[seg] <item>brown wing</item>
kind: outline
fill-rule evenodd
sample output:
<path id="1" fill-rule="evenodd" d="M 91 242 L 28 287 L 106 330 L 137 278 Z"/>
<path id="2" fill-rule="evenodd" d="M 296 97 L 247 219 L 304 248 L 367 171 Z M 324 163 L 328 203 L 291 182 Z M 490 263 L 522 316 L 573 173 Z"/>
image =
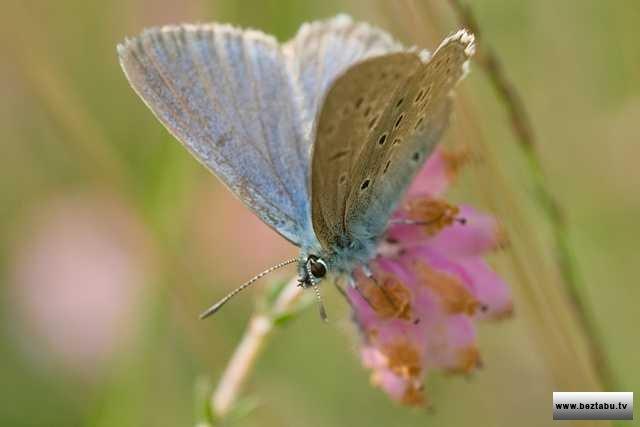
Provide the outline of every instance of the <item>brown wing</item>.
<path id="1" fill-rule="evenodd" d="M 348 15 L 339 15 L 331 19 L 313 22 L 302 25 L 295 37 L 283 45 L 283 52 L 289 59 L 291 73 L 302 93 L 302 102 L 309 121 L 315 120 L 324 97 L 336 78 L 355 64 L 369 58 L 390 53 L 404 51 L 403 46 L 392 38 L 387 32 L 363 22 L 354 22 Z"/>
<path id="2" fill-rule="evenodd" d="M 356 64 L 334 82 L 327 94 L 317 121 L 316 138 L 312 153 L 311 182 L 312 221 L 315 234 L 324 248 L 342 244 L 341 237 L 346 236 L 346 203 L 351 188 L 355 185 L 353 179 L 357 160 L 362 158 L 366 142 L 397 90 L 420 65 L 420 60 L 417 54 L 404 52 L 375 57 Z"/>
<path id="3" fill-rule="evenodd" d="M 363 71 L 377 68 L 377 75 L 382 78 L 386 64 L 391 63 L 391 55 L 369 60 L 378 67 L 356 66 L 339 79 L 328 95 L 320 117 L 312 161 L 312 216 L 314 229 L 320 242 L 327 248 L 337 244 L 343 246 L 355 240 L 375 239 L 382 233 L 390 216 L 414 176 L 422 165 L 447 126 L 451 109 L 450 92 L 465 72 L 466 64 L 473 51 L 473 37 L 464 30 L 444 40 L 430 60 L 420 61 L 418 53 L 395 54 L 403 56 L 404 65 L 396 61 L 390 68 L 393 72 L 389 83 L 380 86 Z M 337 114 L 356 93 L 361 93 L 368 85 L 376 89 L 375 113 L 366 121 L 353 114 Z M 358 89 L 355 93 L 350 87 L 335 89 L 340 85 L 357 85 Z"/>

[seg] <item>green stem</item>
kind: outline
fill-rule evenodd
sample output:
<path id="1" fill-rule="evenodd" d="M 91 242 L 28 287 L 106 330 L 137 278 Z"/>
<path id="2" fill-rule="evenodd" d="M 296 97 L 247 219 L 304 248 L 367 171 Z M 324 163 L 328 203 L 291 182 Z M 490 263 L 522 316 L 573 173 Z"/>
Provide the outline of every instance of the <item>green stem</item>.
<path id="1" fill-rule="evenodd" d="M 258 312 L 253 315 L 243 336 L 228 364 L 211 398 L 211 404 L 214 416 L 218 419 L 222 419 L 232 410 L 249 375 L 252 371 L 259 356 L 262 352 L 277 323 L 277 319 L 293 310 L 301 297 L 302 291 L 298 284 L 297 278 L 293 278 L 281 291 L 277 297 L 271 309 L 264 312 Z"/>
<path id="2" fill-rule="evenodd" d="M 565 214 L 561 206 L 546 185 L 547 181 L 537 149 L 536 138 L 523 102 L 515 87 L 505 74 L 504 69 L 496 54 L 487 43 L 483 42 L 482 47 L 477 49 L 476 58 L 489 78 L 495 90 L 505 106 L 509 115 L 512 128 L 524 153 L 532 174 L 535 196 L 543 208 L 551 227 L 554 243 L 554 252 L 568 295 L 572 302 L 579 320 L 587 334 L 588 343 L 593 356 L 596 370 L 605 388 L 609 390 L 617 390 L 615 379 L 604 351 L 603 340 L 586 304 L 583 291 L 585 288 L 571 248 Z M 477 21 L 470 7 L 459 0 L 449 0 L 450 5 L 455 12 L 460 23 L 480 38 L 481 32 Z"/>

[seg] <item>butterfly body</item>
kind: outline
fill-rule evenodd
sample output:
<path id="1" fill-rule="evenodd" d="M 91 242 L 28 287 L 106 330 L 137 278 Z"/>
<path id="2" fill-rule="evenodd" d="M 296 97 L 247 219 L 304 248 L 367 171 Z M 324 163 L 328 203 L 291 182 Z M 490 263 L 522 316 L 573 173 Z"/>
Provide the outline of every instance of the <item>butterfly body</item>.
<path id="1" fill-rule="evenodd" d="M 467 62 L 473 51 L 473 36 L 462 30 L 445 39 L 433 54 L 413 48 L 407 50 L 383 31 L 342 16 L 304 25 L 293 39 L 281 45 L 272 37 L 259 32 L 219 24 L 166 27 L 147 30 L 141 35 L 118 46 L 121 65 L 135 91 L 176 138 L 269 226 L 301 249 L 298 264 L 301 285 L 316 285 L 326 274 L 347 275 L 371 260 L 393 212 L 410 183 L 447 127 L 451 109 L 451 91 L 466 71 Z"/>
<path id="2" fill-rule="evenodd" d="M 336 275 L 350 275 L 358 265 L 366 265 L 375 255 L 377 250 L 378 238 L 372 238 L 364 240 L 354 240 L 350 242 L 346 242 L 344 247 L 334 247 L 331 252 L 321 250 L 310 250 L 307 248 L 302 248 L 300 252 L 298 266 L 300 281 L 306 286 L 312 285 L 308 278 L 309 274 L 308 269 L 309 257 L 315 257 L 323 261 L 326 266 L 327 272 Z M 317 280 L 321 278 L 316 276 Z"/>

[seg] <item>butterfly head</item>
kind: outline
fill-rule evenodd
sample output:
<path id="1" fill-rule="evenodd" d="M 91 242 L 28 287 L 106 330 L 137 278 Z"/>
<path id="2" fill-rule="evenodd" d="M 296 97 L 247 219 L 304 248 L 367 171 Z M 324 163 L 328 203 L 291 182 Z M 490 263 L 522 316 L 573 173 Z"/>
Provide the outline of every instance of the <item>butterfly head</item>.
<path id="1" fill-rule="evenodd" d="M 305 288 L 316 285 L 325 277 L 328 271 L 327 263 L 319 256 L 310 254 L 307 257 L 300 260 L 300 265 L 299 286 L 305 287 Z"/>

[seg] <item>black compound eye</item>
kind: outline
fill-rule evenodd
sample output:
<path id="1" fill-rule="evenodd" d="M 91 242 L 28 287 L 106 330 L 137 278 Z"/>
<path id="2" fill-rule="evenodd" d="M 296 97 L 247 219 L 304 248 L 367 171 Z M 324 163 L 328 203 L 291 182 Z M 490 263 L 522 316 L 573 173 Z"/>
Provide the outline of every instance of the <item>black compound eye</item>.
<path id="1" fill-rule="evenodd" d="M 325 263 L 321 260 L 315 257 L 309 257 L 308 261 L 311 274 L 316 278 L 320 278 L 325 276 L 327 272 Z"/>

